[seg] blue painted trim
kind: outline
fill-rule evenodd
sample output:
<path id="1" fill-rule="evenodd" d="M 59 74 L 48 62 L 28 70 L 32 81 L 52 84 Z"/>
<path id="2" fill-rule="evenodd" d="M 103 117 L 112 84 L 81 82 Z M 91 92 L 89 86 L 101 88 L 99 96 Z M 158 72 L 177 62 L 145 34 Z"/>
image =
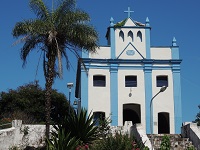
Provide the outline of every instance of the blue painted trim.
<path id="1" fill-rule="evenodd" d="M 150 64 L 148 63 L 153 64 L 171 64 L 169 65 L 174 64 L 179 64 L 183 61 L 180 59 L 174 59 L 164 60 L 148 59 L 88 59 L 90 58 L 86 59 L 87 58 L 83 59 L 85 58 L 82 59 L 85 64 L 90 63 L 94 63 L 109 64 Z"/>
<path id="2" fill-rule="evenodd" d="M 176 39 L 174 36 L 172 43 L 172 46 L 177 46 Z"/>
<path id="3" fill-rule="evenodd" d="M 181 95 L 181 88 L 180 73 L 180 66 L 175 66 L 172 68 L 173 74 L 173 82 L 174 88 L 173 86 L 174 98 L 174 112 L 175 128 L 175 132 L 176 134 L 180 134 L 181 133 L 182 119 L 182 110 Z"/>
<path id="4" fill-rule="evenodd" d="M 145 22 L 146 27 L 150 27 L 150 22 L 148 16 L 146 19 L 146 24 Z"/>
<path id="5" fill-rule="evenodd" d="M 130 70 L 134 69 L 137 70 L 143 70 L 144 68 L 144 66 L 143 65 L 139 66 L 133 66 L 135 65 L 130 66 L 125 65 L 121 66 L 118 66 L 118 69 L 123 70 L 125 69 Z M 86 68 L 93 69 L 109 69 L 110 67 L 110 65 L 109 64 L 104 66 L 100 65 L 89 65 L 88 68 L 86 64 Z M 154 70 L 171 70 L 172 68 L 172 66 L 152 66 L 151 69 Z"/>
<path id="6" fill-rule="evenodd" d="M 150 47 L 150 29 L 149 28 L 145 30 L 146 39 L 145 37 L 146 43 L 146 59 L 150 59 L 151 58 Z"/>
<path id="7" fill-rule="evenodd" d="M 81 104 L 82 108 L 86 108 L 84 109 L 88 110 L 88 87 L 89 89 L 88 84 L 88 75 L 85 70 L 81 70 Z"/>
<path id="8" fill-rule="evenodd" d="M 114 28 L 110 28 L 110 35 L 111 49 L 111 58 L 114 59 L 116 58 L 115 45 L 115 29 Z"/>
<path id="9" fill-rule="evenodd" d="M 144 70 L 145 84 L 145 100 L 146 116 L 146 133 L 149 134 L 151 133 L 150 124 L 150 103 L 152 96 L 152 72 L 151 68 L 152 68 L 151 64 L 147 64 L 144 66 Z M 153 104 L 152 107 L 153 109 Z"/>
<path id="10" fill-rule="evenodd" d="M 113 63 L 110 67 L 110 83 L 113 83 L 110 86 L 110 96 L 111 104 L 110 102 L 111 106 L 111 121 L 112 119 L 111 125 L 114 126 L 118 126 L 118 65 L 114 64 Z"/>
<path id="11" fill-rule="evenodd" d="M 118 27 L 115 26 L 111 27 L 108 28 L 114 28 L 116 29 L 119 28 L 119 29 L 128 28 L 135 29 L 133 28 L 140 29 L 151 29 L 151 27 L 143 26 L 126 26 Z"/>
<path id="12" fill-rule="evenodd" d="M 128 44 L 120 54 L 117 58 L 118 60 L 121 55 L 122 55 L 129 45 L 131 45 L 137 52 L 144 60 L 144 57 L 142 55 L 135 47 L 130 41 Z"/>
<path id="13" fill-rule="evenodd" d="M 179 59 L 179 47 L 177 46 L 173 46 L 171 49 L 172 59 Z"/>
<path id="14" fill-rule="evenodd" d="M 89 51 L 88 51 L 84 49 L 82 49 L 82 58 L 89 58 Z"/>

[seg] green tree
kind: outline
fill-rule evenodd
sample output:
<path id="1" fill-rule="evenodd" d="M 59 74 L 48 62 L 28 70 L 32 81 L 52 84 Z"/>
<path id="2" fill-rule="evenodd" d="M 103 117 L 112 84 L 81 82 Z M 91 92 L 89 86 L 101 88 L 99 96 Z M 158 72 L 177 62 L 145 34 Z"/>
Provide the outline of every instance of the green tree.
<path id="1" fill-rule="evenodd" d="M 6 92 L 1 92 L 0 95 L 0 119 L 7 118 L 15 119 L 19 119 L 23 120 L 23 123 L 40 123 L 45 122 L 45 90 L 40 87 L 37 83 L 30 83 L 19 87 L 15 90 L 16 89 L 11 89 Z M 64 94 L 60 93 L 59 93 L 54 89 L 53 88 L 51 97 L 52 101 L 51 109 L 53 110 L 51 113 L 52 122 L 55 123 L 60 123 L 62 119 L 68 111 L 68 106 L 69 108 L 68 102 Z"/>
<path id="2" fill-rule="evenodd" d="M 196 118 L 194 122 L 196 122 L 199 127 L 200 125 L 200 111 L 199 111 L 196 116 Z M 200 110 L 200 105 L 198 107 Z"/>
<path id="3" fill-rule="evenodd" d="M 56 76 L 62 78 L 62 57 L 66 58 L 67 63 L 68 65 L 68 60 L 67 51 L 72 51 L 78 58 L 78 48 L 83 48 L 87 51 L 94 52 L 97 47 L 98 35 L 94 28 L 88 23 L 90 19 L 89 15 L 85 12 L 76 8 L 76 0 L 62 0 L 57 7 L 51 10 L 46 6 L 42 0 L 30 0 L 30 7 L 36 15 L 37 17 L 36 19 L 32 19 L 26 20 L 16 23 L 12 33 L 14 37 L 21 39 L 17 42 L 21 42 L 24 43 L 21 49 L 21 58 L 24 62 L 23 65 L 25 65 L 27 57 L 32 50 L 37 50 L 38 47 L 43 53 L 43 66 L 44 74 L 46 82 L 45 84 L 46 94 L 45 92 L 46 106 L 46 137 L 49 138 L 50 113 L 51 111 L 51 99 L 52 87 L 54 80 Z"/>

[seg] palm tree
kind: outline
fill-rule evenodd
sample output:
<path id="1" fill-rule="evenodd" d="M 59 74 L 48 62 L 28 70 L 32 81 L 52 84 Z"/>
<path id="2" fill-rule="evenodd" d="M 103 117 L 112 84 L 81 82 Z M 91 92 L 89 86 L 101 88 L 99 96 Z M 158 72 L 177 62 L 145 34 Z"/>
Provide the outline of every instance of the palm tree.
<path id="1" fill-rule="evenodd" d="M 30 0 L 30 7 L 33 11 L 37 17 L 34 19 L 25 20 L 20 22 L 17 22 L 13 29 L 12 35 L 17 38 L 20 38 L 17 42 L 22 42 L 23 44 L 21 51 L 21 58 L 23 61 L 23 67 L 26 63 L 27 57 L 32 50 L 36 50 L 40 49 L 43 54 L 43 66 L 45 81 L 46 81 L 45 86 L 46 90 L 45 95 L 46 102 L 45 106 L 46 116 L 46 137 L 48 140 L 49 136 L 50 115 L 51 109 L 51 95 L 52 87 L 54 80 L 56 76 L 62 78 L 62 57 L 66 58 L 67 65 L 68 61 L 67 51 L 71 51 L 79 58 L 78 52 L 80 48 L 90 52 L 94 52 L 97 47 L 98 41 L 98 35 L 94 28 L 89 24 L 90 17 L 85 11 L 80 10 L 75 7 L 75 0 L 64 0 L 60 2 L 58 6 L 54 10 L 50 10 L 44 3 L 42 0 Z"/>

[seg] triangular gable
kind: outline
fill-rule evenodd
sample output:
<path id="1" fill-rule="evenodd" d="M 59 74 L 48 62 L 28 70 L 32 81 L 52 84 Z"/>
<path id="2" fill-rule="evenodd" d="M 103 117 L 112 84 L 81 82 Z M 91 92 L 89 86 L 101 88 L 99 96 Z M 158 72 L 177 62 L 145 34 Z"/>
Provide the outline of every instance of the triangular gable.
<path id="1" fill-rule="evenodd" d="M 125 23 L 124 26 L 124 27 L 127 26 L 137 26 L 137 24 L 130 18 L 128 18 Z"/>
<path id="2" fill-rule="evenodd" d="M 123 50 L 117 58 L 118 59 L 122 58 L 125 59 L 125 58 L 128 59 L 144 59 L 144 57 L 142 55 L 132 43 L 130 42 Z"/>

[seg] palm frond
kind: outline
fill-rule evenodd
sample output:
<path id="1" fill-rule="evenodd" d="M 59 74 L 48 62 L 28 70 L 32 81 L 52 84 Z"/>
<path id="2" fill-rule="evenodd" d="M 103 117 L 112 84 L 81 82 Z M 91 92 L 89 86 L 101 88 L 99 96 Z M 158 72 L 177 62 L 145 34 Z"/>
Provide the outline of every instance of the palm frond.
<path id="1" fill-rule="evenodd" d="M 43 69 L 45 79 L 47 76 L 47 66 L 45 54 L 46 55 L 45 51 L 44 50 L 43 55 Z"/>
<path id="2" fill-rule="evenodd" d="M 31 20 L 26 20 L 21 22 L 17 22 L 14 28 L 13 27 L 12 35 L 15 37 L 30 35 L 41 35 L 42 33 L 44 36 L 49 29 L 51 25 L 51 24 L 47 22 L 43 22 L 42 20 L 35 19 L 35 20 L 33 19 L 29 19 Z"/>
<path id="3" fill-rule="evenodd" d="M 65 0 L 61 1 L 61 2 L 57 8 L 54 12 L 56 15 L 60 15 L 64 14 L 69 11 L 73 11 L 75 9 L 76 1 L 74 0 Z"/>
<path id="4" fill-rule="evenodd" d="M 66 68 L 69 69 L 70 68 L 69 64 L 70 64 L 67 53 L 65 52 L 67 51 L 63 51 L 62 53 L 66 60 Z"/>
<path id="5" fill-rule="evenodd" d="M 58 43 L 56 38 L 55 37 L 57 51 L 58 65 L 58 70 L 59 78 L 62 78 L 62 71 L 63 73 L 62 64 L 62 56 L 60 55 L 62 55 L 60 50 L 59 47 Z"/>
<path id="6" fill-rule="evenodd" d="M 27 57 L 29 54 L 31 50 L 35 49 L 37 45 L 41 42 L 42 42 L 42 38 L 41 40 L 40 37 L 34 36 L 28 36 L 30 37 L 26 38 L 25 43 L 22 48 L 21 51 L 21 58 L 23 61 L 23 66 L 25 66 Z"/>
<path id="7" fill-rule="evenodd" d="M 89 22 L 90 21 L 90 17 L 89 14 L 84 11 L 83 11 L 80 9 L 76 9 L 75 13 L 74 11 L 72 15 L 74 16 L 71 18 L 73 20 L 69 20 L 72 22 L 77 23 L 84 23 L 85 24 Z"/>
<path id="8" fill-rule="evenodd" d="M 26 39 L 30 36 L 28 35 L 26 36 L 25 36 L 16 41 L 12 44 L 14 46 L 20 43 L 22 43 L 26 41 Z"/>
<path id="9" fill-rule="evenodd" d="M 88 25 L 84 24 L 78 24 L 74 25 L 71 31 L 70 35 L 71 35 L 68 40 L 70 42 L 74 45 L 75 45 L 82 48 L 86 49 L 91 52 L 96 52 L 96 48 L 98 47 L 98 34 L 94 29 L 94 28 Z"/>
<path id="10" fill-rule="evenodd" d="M 30 7 L 39 19 L 44 20 L 46 20 L 49 16 L 49 12 L 48 8 L 47 8 L 42 0 L 30 0 L 30 5 L 29 3 Z"/>

